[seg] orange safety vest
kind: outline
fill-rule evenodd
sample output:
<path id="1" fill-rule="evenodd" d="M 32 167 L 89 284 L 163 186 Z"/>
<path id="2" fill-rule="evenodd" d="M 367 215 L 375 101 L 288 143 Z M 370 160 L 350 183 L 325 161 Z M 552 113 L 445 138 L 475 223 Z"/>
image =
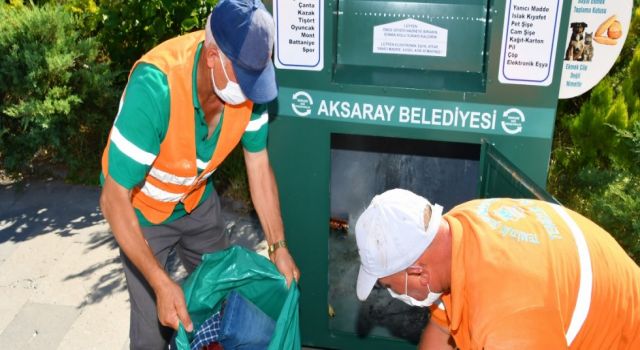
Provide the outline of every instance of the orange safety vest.
<path id="1" fill-rule="evenodd" d="M 184 203 L 185 210 L 189 213 L 197 206 L 204 192 L 206 181 L 239 142 L 249 122 L 254 104 L 250 100 L 240 105 L 225 105 L 224 110 L 225 117 L 222 122 L 221 130 L 215 150 L 205 169 L 198 175 L 197 171 L 195 129 L 195 114 L 193 100 L 192 75 L 197 47 L 204 39 L 204 31 L 198 31 L 165 41 L 150 51 L 134 64 L 134 68 L 140 62 L 152 64 L 167 76 L 170 94 L 170 117 L 167 133 L 160 146 L 160 150 L 147 175 L 143 184 L 132 191 L 132 203 L 150 223 L 158 224 L 166 220 L 173 212 L 176 205 L 180 202 Z M 102 160 L 103 172 L 106 178 L 108 170 L 109 141 L 105 149 Z"/>

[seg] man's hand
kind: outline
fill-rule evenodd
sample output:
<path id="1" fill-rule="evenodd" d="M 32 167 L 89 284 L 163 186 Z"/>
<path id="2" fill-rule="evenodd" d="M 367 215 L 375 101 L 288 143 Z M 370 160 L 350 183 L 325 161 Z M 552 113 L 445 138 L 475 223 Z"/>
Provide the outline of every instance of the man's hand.
<path id="1" fill-rule="evenodd" d="M 280 273 L 284 275 L 287 283 L 287 287 L 289 287 L 293 278 L 298 282 L 300 277 L 300 272 L 289 252 L 287 248 L 283 247 L 282 248 L 276 249 L 271 256 L 272 261 L 276 266 L 280 272 Z"/>
<path id="2" fill-rule="evenodd" d="M 161 324 L 177 330 L 180 322 L 181 322 L 187 332 L 193 332 L 193 325 L 188 313 L 187 310 L 183 292 L 179 285 L 171 280 L 169 280 L 156 290 L 156 292 L 158 317 Z"/>

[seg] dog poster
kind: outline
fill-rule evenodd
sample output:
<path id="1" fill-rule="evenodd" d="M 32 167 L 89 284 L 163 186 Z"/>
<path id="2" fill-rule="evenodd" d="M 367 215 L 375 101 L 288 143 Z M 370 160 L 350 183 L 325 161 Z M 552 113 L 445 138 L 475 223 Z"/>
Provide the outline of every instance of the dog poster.
<path id="1" fill-rule="evenodd" d="M 572 0 L 569 27 L 565 29 L 568 33 L 565 45 L 562 77 L 559 97 L 563 99 L 578 96 L 588 91 L 606 76 L 620 54 L 628 33 L 633 7 L 633 0 Z"/>

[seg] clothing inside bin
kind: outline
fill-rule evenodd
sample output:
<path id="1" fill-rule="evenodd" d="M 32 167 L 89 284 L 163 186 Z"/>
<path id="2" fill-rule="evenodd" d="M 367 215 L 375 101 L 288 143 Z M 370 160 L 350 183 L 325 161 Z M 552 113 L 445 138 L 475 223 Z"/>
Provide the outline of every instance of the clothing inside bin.
<path id="1" fill-rule="evenodd" d="M 228 295 L 224 301 L 220 311 L 215 313 L 199 327 L 191 343 L 191 350 L 209 349 L 211 345 L 219 344 L 222 349 L 229 350 L 252 350 L 267 349 L 275 329 L 275 321 L 237 291 L 233 290 Z"/>

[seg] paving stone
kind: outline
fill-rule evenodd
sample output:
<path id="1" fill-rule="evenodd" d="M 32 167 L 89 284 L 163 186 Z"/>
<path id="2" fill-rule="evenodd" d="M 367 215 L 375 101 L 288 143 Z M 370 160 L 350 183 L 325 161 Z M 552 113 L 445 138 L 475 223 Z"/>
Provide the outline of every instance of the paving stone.
<path id="1" fill-rule="evenodd" d="M 31 294 L 31 287 L 29 282 L 25 280 L 25 283 L 21 285 L 4 286 L 0 286 L 0 333 L 8 326 L 28 300 Z"/>
<path id="2" fill-rule="evenodd" d="M 61 350 L 72 349 L 84 349 L 107 350 L 120 349 L 128 339 L 129 321 L 129 311 L 128 296 L 126 292 L 122 291 L 110 295 L 102 300 L 98 303 L 83 306 L 81 313 L 65 335 L 57 348 Z"/>
<path id="3" fill-rule="evenodd" d="M 80 313 L 76 307 L 33 303 L 26 303 L 13 320 L 4 330 L 0 335 L 0 342 L 4 349 L 26 350 L 31 349 L 37 350 L 46 349 L 56 349 L 61 340 L 67 332 Z"/>

